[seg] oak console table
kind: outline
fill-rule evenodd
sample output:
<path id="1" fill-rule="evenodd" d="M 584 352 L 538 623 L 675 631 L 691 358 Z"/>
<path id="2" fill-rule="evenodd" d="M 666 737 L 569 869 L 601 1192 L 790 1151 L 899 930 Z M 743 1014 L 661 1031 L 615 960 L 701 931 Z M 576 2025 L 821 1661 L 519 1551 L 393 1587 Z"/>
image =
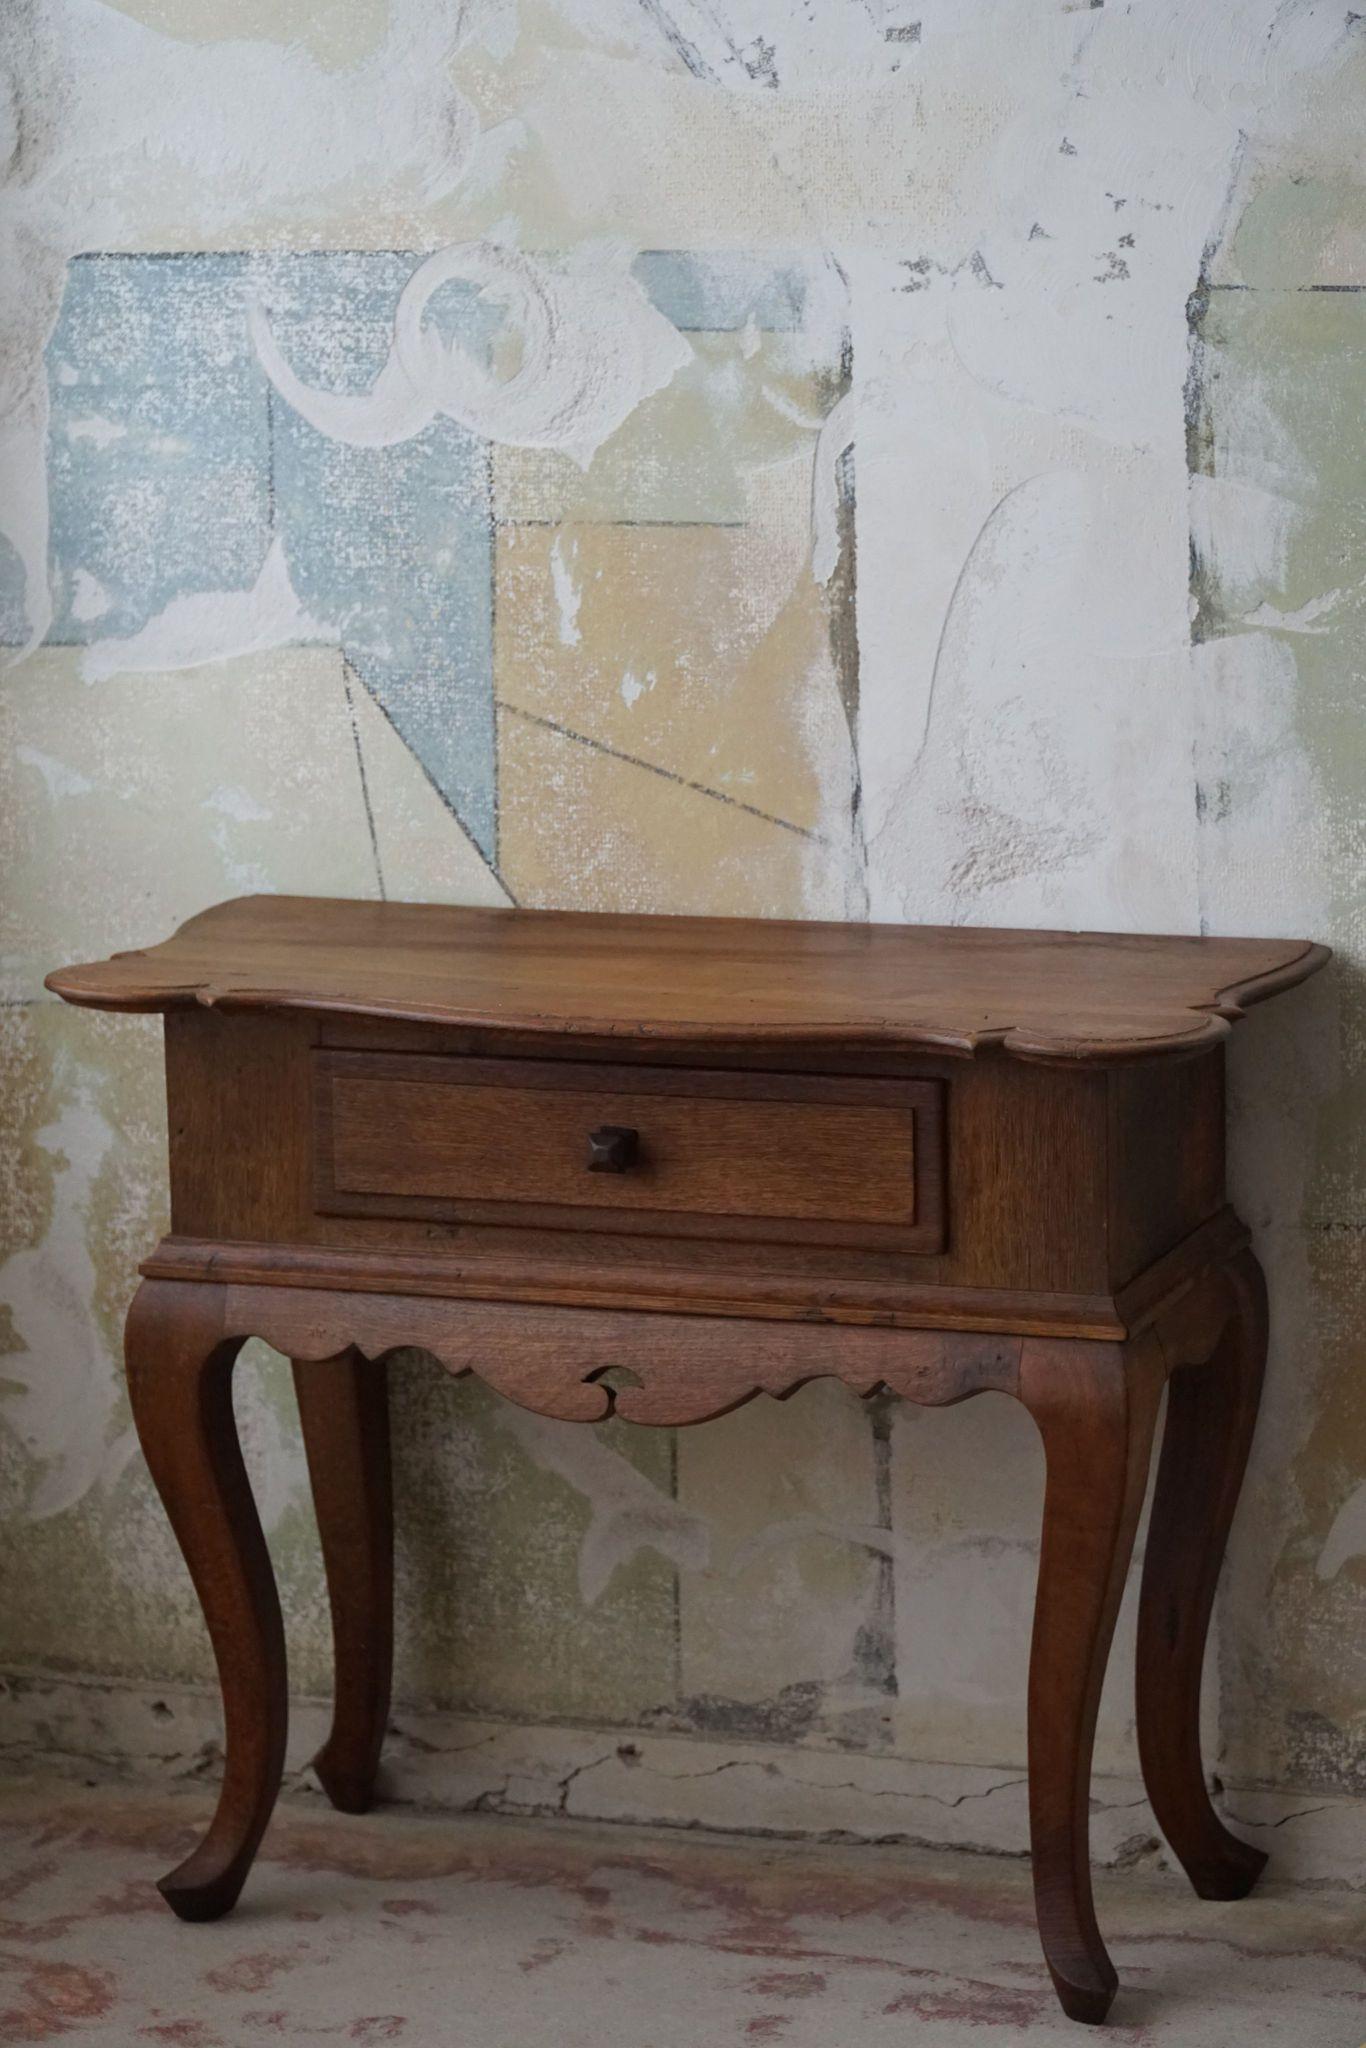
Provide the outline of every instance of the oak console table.
<path id="1" fill-rule="evenodd" d="M 1088 1791 L 1097 1703 L 1145 1486 L 1160 1392 L 1170 1378 L 1168 1415 L 1142 1587 L 1137 1702 L 1141 1763 L 1157 1820 L 1202 1898 L 1242 1897 L 1265 1859 L 1224 1827 L 1206 1793 L 1197 1730 L 1202 1661 L 1218 1570 L 1253 1431 L 1265 1350 L 1265 1286 L 1224 1190 L 1223 1041 L 1244 1008 L 1306 979 L 1328 956 L 1309 943 L 585 915 L 263 897 L 230 902 L 190 920 L 165 945 L 52 974 L 48 986 L 77 1005 L 165 1013 L 173 1229 L 147 1261 L 127 1322 L 127 1372 L 141 1445 L 201 1598 L 223 1686 L 227 1761 L 218 1809 L 202 1842 L 160 1888 L 184 1920 L 225 1914 L 241 1890 L 279 1788 L 287 1714 L 284 1635 L 273 1575 L 236 1438 L 229 1384 L 236 1353 L 254 1335 L 292 1358 L 329 1587 L 336 1652 L 335 1721 L 316 1770 L 336 1806 L 361 1811 L 370 1798 L 390 1696 L 392 1520 L 384 1357 L 412 1345 L 546 1416 L 680 1426 L 823 1376 L 935 1405 L 998 1389 L 1024 1402 L 1042 1432 L 1048 1472 L 1027 1706 L 1032 1854 L 1042 1948 L 1066 2013 L 1099 2023 L 1118 1984 L 1094 1917 L 1088 1858 Z M 616 1367 L 635 1382 L 613 1393 L 601 1377 Z"/>

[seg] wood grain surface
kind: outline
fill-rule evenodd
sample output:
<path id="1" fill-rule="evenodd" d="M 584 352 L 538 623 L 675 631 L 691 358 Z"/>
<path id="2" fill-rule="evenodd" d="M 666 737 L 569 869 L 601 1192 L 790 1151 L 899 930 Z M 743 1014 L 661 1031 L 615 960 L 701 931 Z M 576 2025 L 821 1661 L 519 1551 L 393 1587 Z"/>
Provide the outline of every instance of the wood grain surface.
<path id="1" fill-rule="evenodd" d="M 1326 949 L 1302 940 L 1233 939 L 606 915 L 269 896 L 237 899 L 194 917 L 163 945 L 53 972 L 46 985 L 69 1002 L 119 1010 L 156 1011 L 192 1005 L 343 1012 L 563 1036 L 839 1042 L 848 1047 L 915 1047 L 969 1054 L 992 1044 L 1022 1058 L 1109 1062 L 1192 1052 L 1223 1036 L 1246 1006 L 1310 976 L 1329 958 Z"/>
<path id="2" fill-rule="evenodd" d="M 859 1245 L 932 1253 L 942 1248 L 942 1087 L 938 1082 L 610 1066 L 598 1063 L 321 1052 L 315 1059 L 316 1200 L 321 1214 L 549 1224 L 553 1227 Z M 632 1140 L 628 1162 L 612 1174 L 593 1171 L 592 1134 L 602 1126 L 626 1131 Z"/>

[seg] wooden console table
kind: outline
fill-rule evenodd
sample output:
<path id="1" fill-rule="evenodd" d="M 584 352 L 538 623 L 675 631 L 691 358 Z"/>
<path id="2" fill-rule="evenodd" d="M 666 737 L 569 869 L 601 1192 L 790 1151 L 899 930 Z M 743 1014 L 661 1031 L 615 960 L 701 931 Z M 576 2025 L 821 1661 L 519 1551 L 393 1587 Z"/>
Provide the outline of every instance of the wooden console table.
<path id="1" fill-rule="evenodd" d="M 196 1584 L 219 1666 L 226 1720 L 226 1775 L 208 1835 L 160 1888 L 182 1919 L 214 1918 L 236 1902 L 279 1789 L 287 1723 L 285 1648 L 277 1592 L 235 1433 L 229 1378 L 243 1341 L 257 1335 L 292 1359 L 332 1606 L 336 1659 L 335 1721 L 316 1770 L 335 1805 L 356 1812 L 369 1803 L 390 1695 L 392 1528 L 384 1356 L 414 1345 L 542 1415 L 691 1424 L 821 1376 L 935 1405 L 996 1388 L 1023 1401 L 1042 1432 L 1048 1470 L 1027 1710 L 1032 1853 L 1041 1941 L 1063 2008 L 1077 2020 L 1103 2020 L 1118 1982 L 1094 1918 L 1088 1856 L 1088 1789 L 1097 1703 L 1145 1485 L 1160 1391 L 1170 1377 L 1168 1415 L 1142 1588 L 1136 1708 L 1142 1767 L 1158 1822 L 1202 1898 L 1243 1896 L 1265 1859 L 1223 1827 L 1206 1792 L 1197 1733 L 1201 1667 L 1215 1584 L 1254 1426 L 1265 1348 L 1264 1281 L 1224 1195 L 1223 1041 L 1244 1007 L 1306 979 L 1328 956 L 1308 943 L 579 915 L 263 897 L 232 902 L 190 920 L 163 946 L 52 974 L 48 986 L 77 1005 L 165 1013 L 173 1229 L 148 1260 L 127 1323 L 128 1381 L 142 1448 Z M 635 1381 L 614 1393 L 601 1380 L 614 1367 Z"/>

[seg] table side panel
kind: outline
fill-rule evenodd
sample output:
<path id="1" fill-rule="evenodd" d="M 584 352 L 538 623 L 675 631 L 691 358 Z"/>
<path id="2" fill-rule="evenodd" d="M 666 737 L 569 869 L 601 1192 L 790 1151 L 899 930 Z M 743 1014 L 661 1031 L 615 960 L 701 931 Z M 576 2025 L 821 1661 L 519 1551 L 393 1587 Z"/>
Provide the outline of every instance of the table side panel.
<path id="1" fill-rule="evenodd" d="M 1108 1145 L 1110 1285 L 1119 1291 L 1222 1208 L 1225 1198 L 1225 1124 L 1224 1051 L 1222 1046 L 1184 1062 L 1153 1062 L 1111 1070 L 1109 1078 L 1110 1111 Z"/>
<path id="2" fill-rule="evenodd" d="M 296 1242 L 304 1235 L 311 1195 L 307 1083 L 311 1050 L 317 1039 L 317 1020 L 297 1013 L 235 1014 L 205 1010 L 168 1012 L 164 1018 L 172 1230 L 177 1233 L 227 1241 L 249 1238 L 262 1242 Z"/>

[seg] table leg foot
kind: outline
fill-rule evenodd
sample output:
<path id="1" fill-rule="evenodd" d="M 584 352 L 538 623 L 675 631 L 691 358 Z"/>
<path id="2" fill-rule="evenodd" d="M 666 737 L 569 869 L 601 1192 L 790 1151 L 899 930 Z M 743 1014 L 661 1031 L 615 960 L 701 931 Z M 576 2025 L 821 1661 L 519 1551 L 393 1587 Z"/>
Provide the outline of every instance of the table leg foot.
<path id="1" fill-rule="evenodd" d="M 178 1918 L 189 1923 L 213 1921 L 231 1912 L 241 1892 L 254 1852 L 245 1858 L 222 1851 L 205 1843 L 173 1871 L 157 1882 L 157 1890 Z"/>
<path id="2" fill-rule="evenodd" d="M 239 1895 L 274 1805 L 284 1762 L 287 1704 L 284 1633 L 272 1569 L 240 1450 L 232 1407 L 231 1372 L 243 1338 L 224 1335 L 225 1289 L 195 1283 L 144 1281 L 130 1309 L 125 1330 L 125 1354 L 132 1411 L 146 1461 L 191 1574 L 213 1645 L 222 1690 L 225 1725 L 225 1768 L 217 1809 L 202 1844 L 158 1887 L 175 1913 L 187 1921 L 217 1918 L 230 1910 Z"/>
<path id="3" fill-rule="evenodd" d="M 1267 1854 L 1223 1828 L 1216 1815 L 1215 1825 L 1222 1837 L 1221 1841 L 1209 1843 L 1201 1856 L 1189 1853 L 1177 1855 L 1198 1897 L 1208 1902 L 1233 1902 L 1247 1897 L 1255 1887 L 1268 1861 Z"/>
<path id="4" fill-rule="evenodd" d="M 1049 1973 L 1063 2011 L 1069 2019 L 1082 2024 L 1101 2025 L 1107 2017 L 1118 1988 L 1117 1974 L 1102 1950 L 1105 1966 L 1102 1972 L 1095 1959 L 1080 1954 L 1063 1964 L 1055 1958 L 1048 1958 Z"/>
<path id="5" fill-rule="evenodd" d="M 392 1662 L 393 1510 L 386 1366 L 352 1349 L 330 1360 L 294 1359 L 293 1371 L 331 1606 L 335 1664 L 333 1721 L 328 1739 L 312 1763 L 332 1806 L 349 1813 L 364 1813 L 371 1804 L 388 1715 Z"/>
<path id="6" fill-rule="evenodd" d="M 1143 1775 L 1158 1824 L 1201 1899 L 1232 1900 L 1247 1896 L 1266 1864 L 1266 1854 L 1229 1832 L 1212 1806 L 1202 1766 L 1199 1713 L 1205 1648 L 1220 1568 L 1255 1428 L 1266 1353 L 1267 1327 L 1265 1282 L 1253 1254 L 1245 1250 L 1208 1283 L 1227 1291 L 1229 1311 L 1209 1360 L 1173 1358 L 1165 1436 L 1156 1488 L 1141 1595 L 1137 1663 L 1137 1732 Z"/>
<path id="7" fill-rule="evenodd" d="M 1029 1683 L 1029 1766 L 1032 1857 L 1040 1938 L 1059 2000 L 1070 2018 L 1095 2025 L 1105 2018 L 1118 1983 L 1095 1918 L 1089 1858 L 1089 1794 L 1096 1719 L 1108 1655 L 1145 1488 L 1165 1364 L 1155 1341 L 1143 1340 L 1129 1346 L 1073 1340 L 1029 1340 L 1022 1353 L 1020 1395 L 1041 1430 L 1046 1456 L 1046 1493 Z"/>

